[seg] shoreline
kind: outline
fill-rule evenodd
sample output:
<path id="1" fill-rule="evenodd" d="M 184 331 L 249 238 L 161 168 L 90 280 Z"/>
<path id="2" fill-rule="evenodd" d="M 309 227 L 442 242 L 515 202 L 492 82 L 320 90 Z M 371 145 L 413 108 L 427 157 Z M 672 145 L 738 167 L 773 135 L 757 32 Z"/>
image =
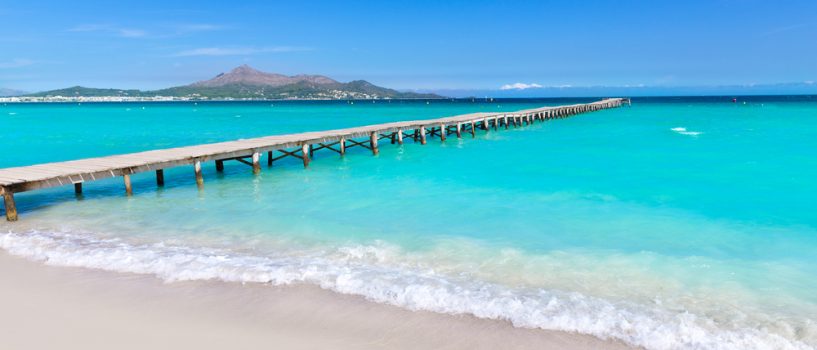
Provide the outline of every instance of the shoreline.
<path id="1" fill-rule="evenodd" d="M 164 283 L 153 276 L 111 272 L 73 267 L 49 266 L 10 254 L 2 249 L 0 253 L 0 273 L 5 277 L 0 292 L 0 335 L 9 349 L 59 348 L 108 349 L 113 345 L 125 349 L 165 348 L 191 348 L 204 349 L 277 347 L 289 349 L 332 348 L 357 349 L 427 349 L 432 348 L 463 349 L 634 349 L 618 341 L 601 340 L 593 336 L 548 330 L 515 328 L 509 322 L 481 319 L 468 315 L 449 315 L 423 311 L 413 311 L 367 301 L 362 297 L 339 294 L 310 285 L 276 286 L 206 281 Z"/>

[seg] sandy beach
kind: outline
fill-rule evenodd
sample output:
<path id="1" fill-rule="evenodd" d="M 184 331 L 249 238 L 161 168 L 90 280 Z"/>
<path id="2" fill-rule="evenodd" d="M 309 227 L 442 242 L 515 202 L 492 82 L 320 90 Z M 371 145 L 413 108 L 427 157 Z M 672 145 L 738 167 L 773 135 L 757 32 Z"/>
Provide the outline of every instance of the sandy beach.
<path id="1" fill-rule="evenodd" d="M 0 336 L 6 349 L 130 349 L 218 349 L 229 348 L 246 349 L 259 348 L 310 349 L 319 348 L 354 349 L 628 349 L 622 344 L 598 339 L 594 337 L 560 332 L 514 328 L 506 322 L 405 310 L 395 307 L 368 302 L 358 297 L 341 295 L 310 286 L 276 287 L 257 284 L 232 284 L 217 282 L 187 282 L 167 283 L 150 276 L 45 265 L 0 252 L 0 275 L 4 276 L 0 289 Z"/>

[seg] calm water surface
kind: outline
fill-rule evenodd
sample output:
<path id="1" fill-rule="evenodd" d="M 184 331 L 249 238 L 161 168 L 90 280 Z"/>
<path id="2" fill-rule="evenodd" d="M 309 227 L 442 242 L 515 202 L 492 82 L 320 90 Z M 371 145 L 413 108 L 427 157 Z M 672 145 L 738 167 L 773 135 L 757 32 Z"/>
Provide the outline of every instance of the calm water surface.
<path id="1" fill-rule="evenodd" d="M 120 178 L 87 183 L 84 197 L 78 201 L 68 187 L 17 195 L 22 220 L 14 224 L 0 223 L 0 245 L 11 252 L 58 264 L 153 274 L 168 280 L 208 279 L 279 284 L 308 283 L 408 308 L 508 320 L 517 326 L 573 331 L 611 338 L 652 349 L 812 349 L 817 347 L 817 214 L 817 102 L 807 98 L 752 98 L 730 103 L 731 98 L 635 99 L 633 105 L 505 131 L 478 132 L 476 139 L 429 139 L 429 144 L 382 145 L 377 158 L 364 148 L 352 148 L 344 159 L 329 151 L 319 151 L 306 171 L 297 159 L 283 160 L 254 177 L 247 165 L 228 163 L 224 174 L 217 174 L 212 163 L 205 164 L 205 189 L 197 191 L 190 166 L 166 171 L 166 188 L 157 189 L 151 173 L 134 176 L 135 196 L 125 198 Z M 568 100 L 427 101 L 284 103 L 169 103 L 0 105 L 0 121 L 10 132 L 0 135 L 0 168 L 292 132 L 338 128 L 399 120 L 433 118 L 477 111 L 510 111 L 547 105 L 587 102 L 591 99 Z"/>

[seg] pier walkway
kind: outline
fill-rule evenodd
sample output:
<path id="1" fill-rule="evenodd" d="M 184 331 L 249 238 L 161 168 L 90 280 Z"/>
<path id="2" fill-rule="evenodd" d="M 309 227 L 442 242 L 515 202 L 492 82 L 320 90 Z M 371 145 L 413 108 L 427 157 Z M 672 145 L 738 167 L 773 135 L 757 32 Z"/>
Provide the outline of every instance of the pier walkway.
<path id="1" fill-rule="evenodd" d="M 268 165 L 284 157 L 296 157 L 302 160 L 305 167 L 309 164 L 313 152 L 325 149 L 344 155 L 347 148 L 358 146 L 366 148 L 378 155 L 378 141 L 385 139 L 401 145 L 407 138 L 424 145 L 429 137 L 436 137 L 444 141 L 450 134 L 460 138 L 464 132 L 474 136 L 477 130 L 485 130 L 516 127 L 550 119 L 562 118 L 582 113 L 617 107 L 630 100 L 619 98 L 611 98 L 590 103 L 560 106 L 552 106 L 513 112 L 489 113 L 475 113 L 435 119 L 396 122 L 342 129 L 272 136 L 159 150 L 11 168 L 0 169 L 0 193 L 4 198 L 5 214 L 8 221 L 16 221 L 18 217 L 14 197 L 14 193 L 65 185 L 73 185 L 76 193 L 81 195 L 83 183 L 118 176 L 123 177 L 125 193 L 132 196 L 130 175 L 155 170 L 158 187 L 164 185 L 164 168 L 193 165 L 197 185 L 202 188 L 204 181 L 201 170 L 203 162 L 214 161 L 217 171 L 223 170 L 223 162 L 232 160 L 244 163 L 252 167 L 254 173 L 261 172 L 261 159 L 264 154 Z"/>

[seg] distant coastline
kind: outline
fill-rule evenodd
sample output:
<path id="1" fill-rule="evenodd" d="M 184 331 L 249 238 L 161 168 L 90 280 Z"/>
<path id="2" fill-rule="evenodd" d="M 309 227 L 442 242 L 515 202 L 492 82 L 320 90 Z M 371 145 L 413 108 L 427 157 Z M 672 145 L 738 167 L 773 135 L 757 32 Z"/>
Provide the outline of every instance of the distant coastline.
<path id="1" fill-rule="evenodd" d="M 228 102 L 232 101 L 251 102 L 299 101 L 376 101 L 380 100 L 384 101 L 393 100 L 445 100 L 452 99 L 444 96 L 426 97 L 406 97 L 392 98 L 388 97 L 334 98 L 281 98 L 277 99 L 269 98 L 234 98 L 230 97 L 218 98 L 179 96 L 161 96 L 147 97 L 125 96 L 19 96 L 17 97 L 0 97 L 0 103 L 105 103 L 120 102 L 124 103 L 131 102 Z"/>
<path id="2" fill-rule="evenodd" d="M 274 73 L 263 72 L 246 65 L 242 65 L 226 73 L 221 73 L 210 79 L 182 86 L 177 86 L 158 90 L 146 91 L 131 89 L 93 88 L 78 86 L 23 95 L 8 96 L 0 98 L 0 103 L 17 102 L 128 102 L 207 101 L 212 100 L 239 101 L 314 100 L 367 100 L 390 99 L 437 99 L 446 97 L 431 93 L 404 92 L 375 85 L 363 80 L 355 80 L 347 82 L 341 82 L 322 75 L 307 75 L 303 74 L 291 76 Z"/>

